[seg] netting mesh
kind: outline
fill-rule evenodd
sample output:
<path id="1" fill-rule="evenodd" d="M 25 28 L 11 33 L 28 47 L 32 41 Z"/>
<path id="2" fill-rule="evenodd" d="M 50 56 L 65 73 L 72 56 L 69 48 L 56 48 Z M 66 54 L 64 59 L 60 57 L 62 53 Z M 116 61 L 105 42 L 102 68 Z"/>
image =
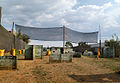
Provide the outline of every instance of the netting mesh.
<path id="1" fill-rule="evenodd" d="M 13 48 L 17 49 L 16 50 L 20 49 L 24 49 L 25 47 L 25 42 L 24 42 L 20 39 L 16 37 L 11 33 L 6 30 L 1 24 L 0 26 L 0 49 L 6 49 L 4 50 L 9 51 Z"/>
<path id="2" fill-rule="evenodd" d="M 63 41 L 63 27 L 46 28 L 41 28 L 29 27 L 18 25 L 17 24 L 15 25 L 17 33 L 20 29 L 22 33 L 22 34 L 26 34 L 33 40 L 37 40 L 52 41 Z M 65 28 L 65 40 L 67 41 L 76 42 L 74 43 L 82 42 L 93 43 L 97 43 L 98 41 L 98 32 L 93 32 L 87 33 L 79 32 L 72 30 L 68 28 Z"/>

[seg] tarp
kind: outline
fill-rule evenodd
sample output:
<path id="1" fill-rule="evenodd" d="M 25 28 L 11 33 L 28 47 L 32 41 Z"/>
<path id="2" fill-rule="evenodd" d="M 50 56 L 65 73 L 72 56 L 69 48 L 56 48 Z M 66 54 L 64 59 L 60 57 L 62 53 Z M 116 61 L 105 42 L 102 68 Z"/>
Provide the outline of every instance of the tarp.
<path id="1" fill-rule="evenodd" d="M 42 28 L 30 27 L 18 25 L 16 24 L 15 26 L 17 33 L 20 29 L 21 31 L 21 33 L 24 34 L 28 35 L 30 38 L 30 39 L 34 40 L 38 40 L 51 41 L 63 41 L 63 27 L 59 27 L 47 28 Z M 96 32 L 85 33 L 72 30 L 68 28 L 65 28 L 65 41 L 68 41 L 77 43 L 82 42 L 93 43 L 97 43 L 98 41 L 98 34 L 97 30 Z"/>
<path id="2" fill-rule="evenodd" d="M 11 51 L 12 48 L 15 48 L 17 50 L 26 48 L 25 47 L 25 42 L 22 40 L 16 37 L 10 32 L 5 29 L 1 24 L 0 26 L 0 49 L 5 49 L 7 51 Z"/>

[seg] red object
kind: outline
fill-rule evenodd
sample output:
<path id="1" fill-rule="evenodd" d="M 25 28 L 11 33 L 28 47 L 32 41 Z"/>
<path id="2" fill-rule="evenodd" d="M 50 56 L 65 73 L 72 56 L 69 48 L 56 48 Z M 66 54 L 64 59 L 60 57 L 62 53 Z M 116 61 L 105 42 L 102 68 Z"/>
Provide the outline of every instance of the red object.
<path id="1" fill-rule="evenodd" d="M 97 60 L 99 60 L 100 52 L 99 50 L 97 53 Z"/>
<path id="2" fill-rule="evenodd" d="M 97 54 L 97 60 L 99 60 L 99 56 Z"/>

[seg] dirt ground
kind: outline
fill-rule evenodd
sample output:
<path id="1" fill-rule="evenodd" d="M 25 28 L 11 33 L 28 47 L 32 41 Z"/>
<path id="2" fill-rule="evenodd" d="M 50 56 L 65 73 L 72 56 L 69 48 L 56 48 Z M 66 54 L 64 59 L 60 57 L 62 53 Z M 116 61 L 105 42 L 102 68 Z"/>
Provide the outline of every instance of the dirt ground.
<path id="1" fill-rule="evenodd" d="M 119 83 L 120 81 L 120 71 L 119 73 L 120 67 L 120 60 L 112 59 L 107 59 L 101 58 L 98 62 L 96 58 L 92 58 L 84 56 L 83 56 L 80 58 L 73 58 L 73 59 L 72 63 L 64 63 L 66 62 L 60 63 L 49 63 L 49 57 L 47 56 L 43 56 L 45 57 L 41 60 L 42 59 L 28 60 L 18 60 L 18 68 L 15 70 L 0 70 L 0 83 L 72 83 L 89 82 L 117 82 Z"/>

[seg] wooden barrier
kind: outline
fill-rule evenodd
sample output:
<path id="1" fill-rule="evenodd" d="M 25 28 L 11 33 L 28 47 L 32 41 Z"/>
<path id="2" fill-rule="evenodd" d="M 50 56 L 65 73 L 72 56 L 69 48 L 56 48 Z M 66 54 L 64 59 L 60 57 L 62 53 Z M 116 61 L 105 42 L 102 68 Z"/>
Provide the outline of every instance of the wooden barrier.
<path id="1" fill-rule="evenodd" d="M 73 58 L 72 54 L 61 54 L 61 62 L 72 62 L 72 56 Z"/>
<path id="2" fill-rule="evenodd" d="M 52 62 L 61 62 L 61 55 L 59 54 L 50 54 L 49 56 L 49 60 L 50 64 Z"/>
<path id="3" fill-rule="evenodd" d="M 41 45 L 34 45 L 35 51 L 35 58 L 39 58 L 42 59 L 43 46 Z"/>
<path id="4" fill-rule="evenodd" d="M 35 56 L 35 49 L 33 45 L 27 45 L 25 48 L 25 59 L 28 60 L 34 60 Z"/>
<path id="5" fill-rule="evenodd" d="M 0 69 L 17 69 L 17 63 L 16 56 L 0 56 Z"/>

